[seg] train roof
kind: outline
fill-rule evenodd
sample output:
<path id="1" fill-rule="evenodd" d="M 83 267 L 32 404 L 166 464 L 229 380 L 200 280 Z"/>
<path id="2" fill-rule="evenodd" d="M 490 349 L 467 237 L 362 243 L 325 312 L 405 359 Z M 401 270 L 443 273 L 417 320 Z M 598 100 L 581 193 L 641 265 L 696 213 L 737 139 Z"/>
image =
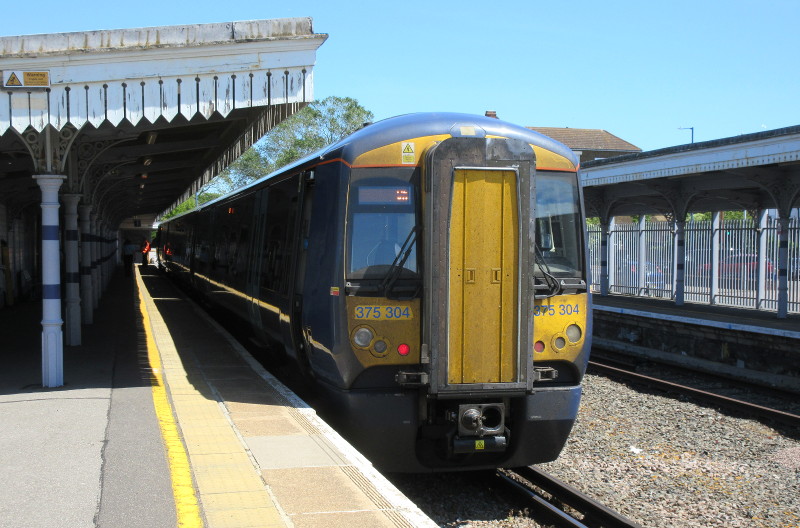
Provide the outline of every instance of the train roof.
<path id="1" fill-rule="evenodd" d="M 494 118 L 471 114 L 444 112 L 432 112 L 428 113 L 412 113 L 389 118 L 367 125 L 346 137 L 275 171 L 227 195 L 220 197 L 202 205 L 201 208 L 226 199 L 232 195 L 247 191 L 247 189 L 281 174 L 293 172 L 329 160 L 340 159 L 350 164 L 360 155 L 376 148 L 405 140 L 434 135 L 461 135 L 457 131 L 462 127 L 474 127 L 477 137 L 488 136 L 506 137 L 520 140 L 552 152 L 568 160 L 577 168 L 579 162 L 578 157 L 565 145 L 549 137 L 530 129 Z"/>
<path id="2" fill-rule="evenodd" d="M 458 113 L 443 112 L 439 113 L 413 113 L 389 118 L 369 124 L 348 136 L 286 166 L 262 179 L 268 179 L 280 173 L 304 166 L 332 159 L 341 159 L 350 164 L 360 155 L 378 147 L 417 137 L 446 134 L 459 135 L 454 132 L 464 125 L 474 127 L 486 135 L 518 139 L 552 152 L 568 160 L 577 168 L 579 160 L 573 151 L 563 144 L 549 137 L 530 129 L 494 118 L 477 115 Z"/>
<path id="3" fill-rule="evenodd" d="M 360 155 L 378 147 L 417 137 L 446 134 L 456 136 L 461 135 L 456 131 L 461 127 L 467 126 L 476 128 L 477 135 L 506 137 L 521 140 L 527 143 L 541 147 L 565 158 L 577 166 L 578 158 L 568 147 L 544 135 L 521 126 L 485 116 L 457 113 L 413 113 L 385 119 L 367 126 L 323 150 L 325 157 L 340 153 L 340 157 L 349 163 Z"/>

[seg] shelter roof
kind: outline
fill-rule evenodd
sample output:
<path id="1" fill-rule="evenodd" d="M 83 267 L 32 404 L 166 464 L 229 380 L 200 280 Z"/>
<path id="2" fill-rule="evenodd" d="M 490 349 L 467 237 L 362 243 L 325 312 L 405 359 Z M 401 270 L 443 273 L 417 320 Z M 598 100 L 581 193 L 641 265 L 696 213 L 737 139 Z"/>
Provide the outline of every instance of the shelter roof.
<path id="1" fill-rule="evenodd" d="M 314 33 L 310 17 L 191 25 L 0 37 L 0 64 L 3 92 L 0 114 L 0 202 L 12 203 L 12 214 L 38 202 L 38 188 L 30 176 L 45 171 L 69 176 L 62 190 L 80 194 L 97 210 L 107 207 L 116 221 L 136 215 L 155 215 L 196 192 L 274 126 L 313 100 L 313 68 L 318 48 L 328 35 Z"/>

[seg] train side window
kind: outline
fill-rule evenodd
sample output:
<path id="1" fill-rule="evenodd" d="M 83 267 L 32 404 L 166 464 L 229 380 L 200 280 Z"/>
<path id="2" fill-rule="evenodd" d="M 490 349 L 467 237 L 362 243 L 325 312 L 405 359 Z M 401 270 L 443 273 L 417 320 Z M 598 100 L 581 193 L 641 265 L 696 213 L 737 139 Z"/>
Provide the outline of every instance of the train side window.
<path id="1" fill-rule="evenodd" d="M 298 195 L 298 177 L 293 177 L 271 186 L 268 191 L 264 245 L 262 253 L 261 274 L 261 287 L 265 289 L 283 294 L 288 293 L 293 248 L 292 239 L 299 204 Z"/>

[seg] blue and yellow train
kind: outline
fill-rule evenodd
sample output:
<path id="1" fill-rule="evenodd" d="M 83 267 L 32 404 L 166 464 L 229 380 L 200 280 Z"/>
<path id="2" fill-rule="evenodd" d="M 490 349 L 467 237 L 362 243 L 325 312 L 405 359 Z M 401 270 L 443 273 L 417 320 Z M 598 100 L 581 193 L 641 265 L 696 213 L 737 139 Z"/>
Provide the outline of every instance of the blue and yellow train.
<path id="1" fill-rule="evenodd" d="M 550 461 L 558 456 L 575 421 L 590 347 L 591 307 L 587 285 L 584 221 L 576 158 L 568 148 L 536 132 L 495 119 L 461 114 L 434 113 L 406 115 L 370 124 L 346 138 L 236 192 L 159 225 L 159 265 L 214 306 L 229 313 L 248 326 L 255 339 L 284 355 L 313 382 L 334 411 L 327 418 L 378 467 L 390 471 L 440 471 L 519 466 Z"/>

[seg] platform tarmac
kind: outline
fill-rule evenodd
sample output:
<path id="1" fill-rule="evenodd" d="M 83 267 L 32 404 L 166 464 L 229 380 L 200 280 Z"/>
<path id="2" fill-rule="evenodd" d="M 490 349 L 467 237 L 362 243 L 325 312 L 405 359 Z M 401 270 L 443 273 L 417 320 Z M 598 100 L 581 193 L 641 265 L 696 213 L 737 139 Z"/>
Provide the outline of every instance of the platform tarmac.
<path id="1" fill-rule="evenodd" d="M 302 401 L 261 367 L 240 345 L 153 268 L 137 268 L 133 276 L 115 275 L 94 313 L 94 323 L 82 327 L 82 345 L 64 347 L 64 387 L 42 388 L 41 359 L 41 302 L 24 302 L 0 311 L 0 468 L 0 528 L 101 527 L 106 528 L 210 527 L 408 527 L 437 526 Z"/>

